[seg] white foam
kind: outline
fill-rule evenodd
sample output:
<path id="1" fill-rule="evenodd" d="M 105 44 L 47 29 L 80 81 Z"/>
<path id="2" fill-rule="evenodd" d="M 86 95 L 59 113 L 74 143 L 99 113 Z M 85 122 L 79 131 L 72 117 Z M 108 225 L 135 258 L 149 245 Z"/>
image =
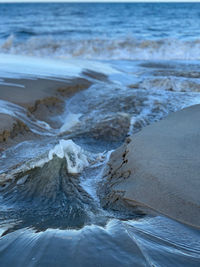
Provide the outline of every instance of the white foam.
<path id="1" fill-rule="evenodd" d="M 94 199 L 96 203 L 100 205 L 99 196 L 98 198 L 97 192 L 98 184 L 102 179 L 104 170 L 109 160 L 110 156 L 113 151 L 114 150 L 109 150 L 111 151 L 100 153 L 95 155 L 96 158 L 93 165 L 92 165 L 89 167 L 93 169 L 93 175 L 88 175 L 86 172 L 86 175 L 82 176 L 80 179 L 80 184 L 85 191 Z"/>
<path id="2" fill-rule="evenodd" d="M 22 42 L 14 42 L 15 37 L 12 35 L 2 44 L 0 44 L 0 52 L 5 53 L 47 58 L 58 58 L 68 60 L 73 58 L 106 60 L 111 59 L 144 60 L 200 60 L 200 39 L 198 38 L 189 40 L 176 38 L 148 39 L 144 39 L 127 36 L 113 39 L 109 38 L 85 39 L 80 39 L 78 42 L 76 39 L 60 40 L 44 37 L 32 37 Z M 92 69 L 95 69 L 95 64 L 93 64 Z"/>
<path id="3" fill-rule="evenodd" d="M 78 64 L 68 62 L 64 62 L 61 60 L 55 61 L 57 60 L 44 59 L 42 60 L 37 58 L 24 56 L 10 55 L 0 54 L 0 77 L 6 77 L 10 78 L 10 73 L 16 74 L 18 78 L 33 76 L 42 77 L 62 77 L 67 78 L 78 75 L 82 72 L 82 68 L 78 66 Z"/>
<path id="4" fill-rule="evenodd" d="M 3 54 L 0 54 L 0 77 L 3 78 L 27 78 L 31 79 L 35 77 L 43 77 L 51 79 L 56 78 L 64 79 L 68 78 L 79 77 L 84 70 L 90 70 L 103 73 L 108 75 L 111 74 L 118 73 L 120 72 L 116 70 L 107 63 L 85 60 L 65 60 L 57 59 L 55 60 L 46 58 L 40 59 L 42 58 L 36 58 L 27 56 Z M 5 82 L 1 79 L 1 84 Z M 19 83 L 15 86 L 21 86 Z"/>
<path id="5" fill-rule="evenodd" d="M 50 150 L 48 156 L 50 161 L 51 160 L 52 160 L 54 155 L 55 155 L 60 158 L 65 158 L 67 162 L 67 166 L 68 170 L 69 173 L 74 174 L 81 173 L 83 169 L 89 165 L 87 158 L 82 148 L 74 143 L 72 140 L 60 140 L 58 144 L 52 149 Z"/>
<path id="6" fill-rule="evenodd" d="M 18 119 L 26 124 L 32 132 L 33 132 L 40 135 L 53 136 L 57 134 L 59 132 L 55 129 L 51 128 L 51 126 L 47 123 L 43 121 L 38 120 L 37 121 L 33 115 L 27 116 L 27 110 L 24 108 L 16 104 L 12 103 L 8 101 L 2 100 L 0 98 L 0 113 L 5 114 L 6 114 L 15 118 Z"/>
<path id="7" fill-rule="evenodd" d="M 65 158 L 67 163 L 67 169 L 69 173 L 73 174 L 77 174 L 82 172 L 85 167 L 89 166 L 89 162 L 95 160 L 96 156 L 93 160 L 92 154 L 86 151 L 85 151 L 71 140 L 65 140 L 61 139 L 53 148 L 51 143 L 48 147 L 52 147 L 49 151 L 45 145 L 45 147 L 41 147 L 36 144 L 32 147 L 33 144 L 30 144 L 29 150 L 31 149 L 32 153 L 27 153 L 26 149 L 22 149 L 24 143 L 19 144 L 15 147 L 7 150 L 9 151 L 3 153 L 5 159 L 1 158 L 0 161 L 0 165 L 6 163 L 9 155 L 16 155 L 20 157 L 19 161 L 17 160 L 9 162 L 0 172 L 0 181 L 7 181 L 5 180 L 11 181 L 15 178 L 17 173 L 21 173 L 33 169 L 37 167 L 41 168 L 47 163 L 53 159 L 54 155 L 60 158 Z M 23 179 L 18 183 L 23 183 Z M 19 155 L 19 150 L 20 152 L 23 155 Z M 28 147 L 28 141 L 27 144 Z"/>
<path id="8" fill-rule="evenodd" d="M 70 113 L 68 113 L 62 126 L 60 129 L 60 133 L 66 132 L 70 130 L 75 126 L 79 124 L 80 122 L 79 118 L 83 115 L 79 113 L 78 114 Z"/>

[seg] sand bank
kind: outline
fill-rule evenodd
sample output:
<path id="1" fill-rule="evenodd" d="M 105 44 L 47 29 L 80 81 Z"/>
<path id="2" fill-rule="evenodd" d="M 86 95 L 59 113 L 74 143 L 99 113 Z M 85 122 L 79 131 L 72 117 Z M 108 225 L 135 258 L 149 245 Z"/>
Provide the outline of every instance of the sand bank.
<path id="1" fill-rule="evenodd" d="M 112 153 L 105 175 L 106 182 L 105 187 L 106 194 L 102 199 L 103 206 L 107 208 L 118 209 L 123 209 L 123 207 L 133 207 L 137 206 L 151 209 L 182 222 L 196 227 L 200 227 L 200 197 L 199 193 L 200 189 L 200 105 L 196 105 L 172 114 L 163 120 L 146 127 L 140 132 L 131 137 L 122 147 Z"/>
<path id="2" fill-rule="evenodd" d="M 68 97 L 81 90 L 88 88 L 92 84 L 87 80 L 82 78 L 68 79 L 64 80 L 48 79 L 37 78 L 39 79 L 4 79 L 5 84 L 0 84 L 0 97 L 1 99 L 21 106 L 27 109 L 27 115 L 32 114 L 36 117 L 35 118 L 43 121 L 50 122 L 50 117 L 57 115 L 63 111 L 65 104 L 64 100 Z M 6 114 L 0 113 L 0 135 L 1 149 L 7 146 L 6 142 L 12 139 L 21 134 L 20 139 L 16 142 L 22 141 L 24 137 L 26 139 L 30 132 L 26 125 L 21 122 L 13 117 Z"/>
<path id="3" fill-rule="evenodd" d="M 58 79 L 53 78 L 51 79 L 47 78 L 29 79 L 9 79 L 7 78 L 3 81 L 8 84 L 0 84 L 0 93 L 1 99 L 9 101 L 13 103 L 19 104 L 23 106 L 28 107 L 34 104 L 37 100 L 44 99 L 48 97 L 56 96 L 60 97 L 63 96 L 68 97 L 74 93 L 89 86 L 90 84 L 87 80 L 82 78 L 66 79 Z"/>

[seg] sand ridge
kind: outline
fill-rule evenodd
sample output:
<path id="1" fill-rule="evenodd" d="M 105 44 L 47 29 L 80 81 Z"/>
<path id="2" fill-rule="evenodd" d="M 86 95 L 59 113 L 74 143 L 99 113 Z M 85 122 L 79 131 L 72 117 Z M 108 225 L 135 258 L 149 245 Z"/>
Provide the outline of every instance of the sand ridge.
<path id="1" fill-rule="evenodd" d="M 171 114 L 165 119 L 146 127 L 140 132 L 129 138 L 128 143 L 124 145 L 112 153 L 108 167 L 104 174 L 106 183 L 104 185 L 106 193 L 102 199 L 102 204 L 107 208 L 118 209 L 122 209 L 127 206 L 132 207 L 136 206 L 149 208 L 179 221 L 196 227 L 200 227 L 200 199 L 199 195 L 200 181 L 200 105 L 196 105 Z"/>

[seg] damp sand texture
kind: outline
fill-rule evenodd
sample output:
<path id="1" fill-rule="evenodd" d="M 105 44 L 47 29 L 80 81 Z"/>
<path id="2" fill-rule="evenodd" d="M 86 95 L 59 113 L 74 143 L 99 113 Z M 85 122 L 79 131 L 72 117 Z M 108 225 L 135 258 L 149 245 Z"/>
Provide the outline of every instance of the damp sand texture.
<path id="1" fill-rule="evenodd" d="M 117 206 L 117 202 L 123 201 L 125 205 L 135 206 L 136 205 L 147 207 L 182 222 L 200 228 L 200 200 L 199 196 L 200 180 L 200 116 L 200 105 L 195 105 L 170 115 L 165 119 L 146 127 L 139 133 L 131 137 L 128 144 L 121 147 L 112 153 L 107 172 L 109 172 L 108 176 L 107 189 L 109 193 L 103 200 L 104 205 L 113 207 Z"/>

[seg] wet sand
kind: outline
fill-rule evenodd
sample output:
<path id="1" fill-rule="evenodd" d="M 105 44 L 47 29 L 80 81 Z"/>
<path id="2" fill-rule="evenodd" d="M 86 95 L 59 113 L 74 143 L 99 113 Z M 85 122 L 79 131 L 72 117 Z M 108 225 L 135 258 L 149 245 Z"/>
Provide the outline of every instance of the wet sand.
<path id="1" fill-rule="evenodd" d="M 65 106 L 65 99 L 66 99 L 75 93 L 81 90 L 88 88 L 92 83 L 83 78 L 68 79 L 64 80 L 48 79 L 44 79 L 40 78 L 36 79 L 9 79 L 7 78 L 3 81 L 7 84 L 0 84 L 0 93 L 1 99 L 21 106 L 27 109 L 27 114 L 31 114 L 35 116 L 35 118 L 44 121 L 49 122 L 50 117 L 57 115 L 63 111 Z M 30 136 L 33 137 L 26 125 L 20 121 L 11 116 L 6 114 L 0 113 L 0 148 L 2 149 L 9 146 L 11 144 L 13 144 L 13 138 L 15 138 L 16 142 L 22 141 Z M 19 136 L 20 133 L 20 138 L 15 137 Z"/>
<path id="2" fill-rule="evenodd" d="M 60 79 L 56 80 L 55 78 L 50 79 L 46 78 L 28 79 L 9 79 L 7 78 L 3 81 L 9 85 L 4 84 L 0 84 L 0 91 L 1 99 L 4 100 L 27 107 L 33 105 L 34 105 L 35 101 L 49 97 L 56 96 L 60 97 L 63 96 L 67 97 L 80 90 L 89 86 L 89 82 L 85 79 L 81 78 L 69 79 Z"/>
<path id="3" fill-rule="evenodd" d="M 172 121 L 174 114 L 167 119 L 148 127 L 143 119 L 143 111 L 156 109 L 157 114 L 161 113 L 161 116 L 153 117 L 159 119 L 166 114 L 161 112 L 165 106 L 168 113 L 173 111 L 167 104 L 182 108 L 181 95 L 174 93 L 167 99 L 157 94 L 152 96 L 160 99 L 161 103 L 152 103 L 147 90 L 118 88 L 118 84 L 110 84 L 104 77 L 88 71 L 81 74 L 85 79 L 78 79 L 59 81 L 41 79 L 35 80 L 24 80 L 25 87 L 2 87 L 2 99 L 18 105 L 27 111 L 26 119 L 20 121 L 6 115 L 0 115 L 2 131 L 6 124 L 8 137 L 0 143 L 0 149 L 11 147 L 1 153 L 1 174 L 0 251 L 1 265 L 31 266 L 74 266 L 119 266 L 166 265 L 178 265 L 199 266 L 199 231 L 169 219 L 164 216 L 150 216 L 153 208 L 154 214 L 163 213 L 178 220 L 196 226 L 198 209 L 196 205 L 189 215 L 190 203 L 186 206 L 184 202 L 198 201 L 197 188 L 199 182 L 195 180 L 195 194 L 183 195 L 186 185 L 178 187 L 182 180 L 175 177 L 168 179 L 168 173 L 178 172 L 178 162 L 185 158 L 183 165 L 188 173 L 193 171 L 187 161 L 190 154 L 182 154 L 183 140 L 178 138 L 186 138 L 186 148 L 191 154 L 195 151 L 198 160 L 198 141 L 194 140 L 195 133 L 199 131 L 198 111 L 193 110 L 187 115 L 176 116 Z M 79 174 L 68 174 L 66 160 L 49 156 L 49 152 L 55 149 L 59 142 L 70 138 L 83 149 L 80 155 L 87 155 L 89 165 Z M 60 114 L 63 120 L 59 123 L 65 122 L 63 110 L 66 105 L 66 99 L 80 90 L 87 88 L 91 82 L 95 83 L 89 89 L 73 96 L 68 102 L 67 111 L 84 114 L 80 121 L 80 126 L 73 128 L 71 137 L 66 131 L 61 136 L 59 130 L 48 136 L 49 130 L 41 127 L 37 133 L 30 132 L 34 130 L 34 118 L 47 122 L 55 130 L 61 129 L 49 119 Z M 101 153 L 120 146 L 130 128 L 130 119 L 133 113 L 136 118 L 134 126 L 138 129 L 145 127 L 141 132 L 126 140 L 125 145 L 114 152 L 109 163 L 108 174 L 102 178 L 102 173 L 112 151 Z M 177 218 L 180 210 L 188 216 L 195 217 L 196 221 L 189 222 L 184 218 Z M 68 150 L 72 161 L 76 158 L 73 150 Z M 154 121 L 145 113 L 145 120 L 150 123 Z M 21 83 L 21 79 L 17 80 L 11 79 L 6 82 Z M 11 106 L 5 106 L 5 110 L 16 110 Z M 102 179 L 106 180 L 108 178 L 106 185 L 102 188 Z M 188 184 L 186 176 L 182 182 Z M 193 143 L 195 148 L 187 149 Z M 163 179 L 157 175 L 166 174 Z M 48 160 L 42 165 L 42 159 Z M 141 193 L 136 200 L 137 192 Z M 173 139 L 173 145 L 168 146 Z M 23 115 L 24 110 L 18 112 Z M 184 128 L 188 126 L 188 133 Z M 167 194 L 172 202 L 168 201 Z M 167 163 L 171 164 L 169 170 Z M 173 204 L 177 210 L 172 209 Z M 96 154 L 99 148 L 100 154 Z M 196 195 L 196 199 L 190 199 Z"/>
<path id="4" fill-rule="evenodd" d="M 138 206 L 142 208 L 149 208 L 157 212 L 161 213 L 181 222 L 200 228 L 200 200 L 199 195 L 200 181 L 199 177 L 200 173 L 200 105 L 195 105 L 172 114 L 163 120 L 146 127 L 140 132 L 128 139 L 127 143 L 112 153 L 105 175 L 106 183 L 104 189 L 106 193 L 102 201 L 103 207 L 120 210 L 126 207 L 133 207 Z"/>

